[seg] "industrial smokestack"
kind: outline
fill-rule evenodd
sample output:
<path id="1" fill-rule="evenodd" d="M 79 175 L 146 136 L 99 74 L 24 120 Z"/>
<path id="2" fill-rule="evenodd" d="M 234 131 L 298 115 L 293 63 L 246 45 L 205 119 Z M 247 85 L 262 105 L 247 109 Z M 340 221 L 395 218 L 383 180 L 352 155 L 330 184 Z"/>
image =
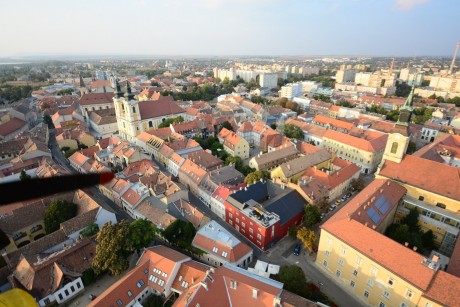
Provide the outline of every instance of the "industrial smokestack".
<path id="1" fill-rule="evenodd" d="M 449 75 L 451 75 L 453 73 L 453 69 L 455 62 L 459 47 L 460 47 L 460 43 L 457 43 L 455 51 L 450 67 L 449 71 Z"/>

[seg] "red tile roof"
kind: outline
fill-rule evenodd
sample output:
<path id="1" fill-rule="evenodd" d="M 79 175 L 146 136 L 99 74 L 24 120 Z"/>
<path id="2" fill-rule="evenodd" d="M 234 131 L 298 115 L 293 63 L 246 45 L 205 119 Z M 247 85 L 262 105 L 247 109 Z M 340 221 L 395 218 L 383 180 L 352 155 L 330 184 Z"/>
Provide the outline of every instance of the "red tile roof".
<path id="1" fill-rule="evenodd" d="M 376 179 L 357 195 L 346 204 L 334 215 L 320 227 L 385 268 L 409 282 L 421 290 L 427 290 L 434 275 L 435 271 L 422 264 L 425 257 L 381 234 L 369 226 L 362 224 L 367 219 L 363 216 L 367 215 L 363 210 L 375 193 L 384 195 L 394 207 L 405 193 L 405 189 L 396 183 L 388 180 Z"/>
<path id="2" fill-rule="evenodd" d="M 17 118 L 12 118 L 12 119 L 5 123 L 0 125 L 0 136 L 6 136 L 18 130 L 29 124 L 26 122 Z"/>
<path id="3" fill-rule="evenodd" d="M 85 105 L 104 104 L 109 104 L 113 103 L 114 92 L 106 92 L 104 93 L 91 93 L 82 95 L 80 99 L 80 105 L 85 106 Z"/>
<path id="4" fill-rule="evenodd" d="M 393 161 L 385 160 L 383 165 L 380 170 L 379 175 L 393 180 L 399 182 L 420 188 L 442 196 L 460 201 L 460 169 L 449 165 L 411 155 L 406 155 L 399 164 Z"/>
<path id="5" fill-rule="evenodd" d="M 460 299 L 460 279 L 457 277 L 447 273 L 441 270 L 438 270 L 427 292 L 422 295 L 444 306 L 449 306 L 451 307 L 458 306 Z"/>
<path id="6" fill-rule="evenodd" d="M 324 139 L 325 138 L 331 139 L 340 143 L 346 144 L 353 147 L 366 151 L 374 153 L 384 149 L 387 141 L 388 135 L 377 132 L 367 130 L 362 132 L 361 136 L 354 136 L 329 129 L 323 135 Z"/>
<path id="7" fill-rule="evenodd" d="M 162 96 L 161 98 L 155 101 L 143 101 L 138 103 L 140 113 L 142 120 L 164 116 L 185 113 L 185 110 L 178 106 L 173 100 L 172 96 Z"/>

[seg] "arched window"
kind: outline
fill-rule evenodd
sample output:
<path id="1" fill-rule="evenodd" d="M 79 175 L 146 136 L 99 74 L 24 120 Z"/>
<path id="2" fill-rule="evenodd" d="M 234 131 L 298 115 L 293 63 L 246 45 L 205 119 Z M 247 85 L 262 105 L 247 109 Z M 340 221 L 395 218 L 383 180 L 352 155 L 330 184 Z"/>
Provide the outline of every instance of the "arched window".
<path id="1" fill-rule="evenodd" d="M 397 142 L 393 142 L 391 148 L 391 153 L 394 154 L 396 153 L 398 148 L 398 144 Z"/>

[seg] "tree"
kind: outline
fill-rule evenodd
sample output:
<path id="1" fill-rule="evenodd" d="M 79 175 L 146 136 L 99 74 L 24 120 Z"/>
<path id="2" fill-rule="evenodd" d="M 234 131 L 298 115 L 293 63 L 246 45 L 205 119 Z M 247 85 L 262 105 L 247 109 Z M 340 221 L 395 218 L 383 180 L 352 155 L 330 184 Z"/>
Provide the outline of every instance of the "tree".
<path id="1" fill-rule="evenodd" d="M 221 125 L 220 129 L 219 127 L 219 132 L 224 128 L 225 128 L 231 131 L 234 131 L 233 127 L 230 122 L 226 121 L 224 121 Z"/>
<path id="2" fill-rule="evenodd" d="M 305 275 L 303 271 L 299 266 L 295 265 L 284 265 L 281 266 L 278 274 L 273 277 L 274 279 L 279 281 L 284 284 L 284 289 L 288 291 L 292 292 L 303 297 L 308 296 L 308 290 L 307 283 Z"/>
<path id="3" fill-rule="evenodd" d="M 158 126 L 158 128 L 169 127 L 171 123 L 172 124 L 179 123 L 184 121 L 184 118 L 181 116 L 176 117 L 167 119 Z"/>
<path id="4" fill-rule="evenodd" d="M 401 224 L 405 224 L 409 227 L 409 231 L 412 232 L 419 232 L 420 230 L 420 226 L 418 222 L 419 213 L 417 209 L 414 208 L 410 210 L 409 214 L 404 217 L 401 221 Z"/>
<path id="5" fill-rule="evenodd" d="M 110 222 L 104 225 L 97 235 L 97 240 L 96 253 L 92 263 L 92 267 L 96 274 L 99 274 L 104 271 L 109 270 L 114 275 L 119 275 L 128 268 L 128 262 L 127 257 L 132 249 L 129 238 L 129 225 L 126 221 L 122 221 L 114 225 Z"/>
<path id="6" fill-rule="evenodd" d="M 305 227 L 301 227 L 300 229 L 299 227 L 297 234 L 297 238 L 302 241 L 303 246 L 311 252 L 314 251 L 315 246 L 317 241 L 317 237 L 314 231 L 310 230 Z"/>
<path id="7" fill-rule="evenodd" d="M 129 225 L 129 238 L 134 248 L 139 255 L 141 249 L 150 245 L 150 244 L 155 238 L 155 234 L 158 233 L 158 229 L 149 220 L 143 219 L 138 219 L 134 221 Z"/>
<path id="8" fill-rule="evenodd" d="M 25 181 L 31 179 L 31 176 L 27 174 L 27 172 L 23 169 L 20 174 L 20 179 L 21 181 Z"/>
<path id="9" fill-rule="evenodd" d="M 422 244 L 423 248 L 429 250 L 433 250 L 435 246 L 434 245 L 434 235 L 432 230 L 428 230 L 428 231 L 422 234 L 421 239 Z"/>
<path id="10" fill-rule="evenodd" d="M 95 235 L 99 231 L 99 227 L 98 224 L 94 223 L 86 227 L 80 232 L 80 236 L 83 237 L 89 237 Z"/>
<path id="11" fill-rule="evenodd" d="M 304 134 L 302 130 L 298 127 L 293 125 L 287 124 L 283 126 L 285 127 L 284 128 L 283 131 L 286 136 L 286 137 L 291 138 L 302 139 L 304 138 Z"/>
<path id="12" fill-rule="evenodd" d="M 276 130 L 277 126 L 275 123 L 273 123 L 270 125 L 271 129 Z"/>
<path id="13" fill-rule="evenodd" d="M 408 145 L 407 152 L 409 154 L 411 154 L 415 152 L 416 150 L 416 143 L 411 141 L 410 141 Z"/>
<path id="14" fill-rule="evenodd" d="M 270 175 L 267 171 L 263 170 L 257 170 L 259 171 L 252 172 L 247 175 L 244 180 L 245 183 L 250 184 L 254 183 L 264 178 L 268 178 Z"/>
<path id="15" fill-rule="evenodd" d="M 283 97 L 278 100 L 278 105 L 284 108 L 285 108 L 288 101 L 289 100 L 285 97 Z"/>
<path id="16" fill-rule="evenodd" d="M 407 225 L 399 224 L 394 224 L 389 226 L 386 232 L 387 236 L 396 241 L 402 244 L 409 243 L 411 240 L 411 234 L 408 226 Z"/>
<path id="17" fill-rule="evenodd" d="M 354 190 L 359 191 L 363 190 L 364 188 L 364 184 L 365 184 L 363 179 L 361 178 L 357 178 L 359 179 L 353 179 L 351 182 L 351 186 Z"/>
<path id="18" fill-rule="evenodd" d="M 55 127 L 50 115 L 46 114 L 45 116 L 44 114 L 43 121 L 46 125 L 47 124 L 49 129 L 54 129 Z"/>
<path id="19" fill-rule="evenodd" d="M 396 88 L 395 95 L 399 97 L 408 97 L 408 96 L 410 93 L 412 88 L 411 86 L 404 82 L 397 82 L 396 84 Z"/>
<path id="20" fill-rule="evenodd" d="M 45 216 L 44 220 L 45 228 L 46 233 L 49 234 L 59 229 L 60 228 L 60 224 L 76 216 L 77 214 L 77 205 L 73 203 L 69 202 L 65 200 L 54 200 L 45 211 Z"/>
<path id="21" fill-rule="evenodd" d="M 311 227 L 321 221 L 321 211 L 319 207 L 310 205 L 306 205 L 304 209 L 304 213 L 303 222 L 304 226 L 309 227 Z"/>

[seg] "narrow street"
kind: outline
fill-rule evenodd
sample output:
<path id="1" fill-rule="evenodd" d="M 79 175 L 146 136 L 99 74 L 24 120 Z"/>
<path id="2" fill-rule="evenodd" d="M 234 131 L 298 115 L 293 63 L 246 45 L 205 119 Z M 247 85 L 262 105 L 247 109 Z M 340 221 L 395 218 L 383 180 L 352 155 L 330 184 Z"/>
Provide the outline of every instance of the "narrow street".
<path id="1" fill-rule="evenodd" d="M 294 248 L 298 241 L 289 237 L 286 237 L 281 240 L 271 249 L 266 253 L 261 255 L 260 260 L 278 265 L 296 265 L 302 268 L 305 274 L 307 281 L 316 284 L 324 294 L 325 294 L 335 303 L 340 306 L 362 306 L 364 305 L 345 291 L 329 277 L 324 274 L 315 264 L 316 255 L 309 256 L 303 248 L 299 256 L 292 255 Z"/>

